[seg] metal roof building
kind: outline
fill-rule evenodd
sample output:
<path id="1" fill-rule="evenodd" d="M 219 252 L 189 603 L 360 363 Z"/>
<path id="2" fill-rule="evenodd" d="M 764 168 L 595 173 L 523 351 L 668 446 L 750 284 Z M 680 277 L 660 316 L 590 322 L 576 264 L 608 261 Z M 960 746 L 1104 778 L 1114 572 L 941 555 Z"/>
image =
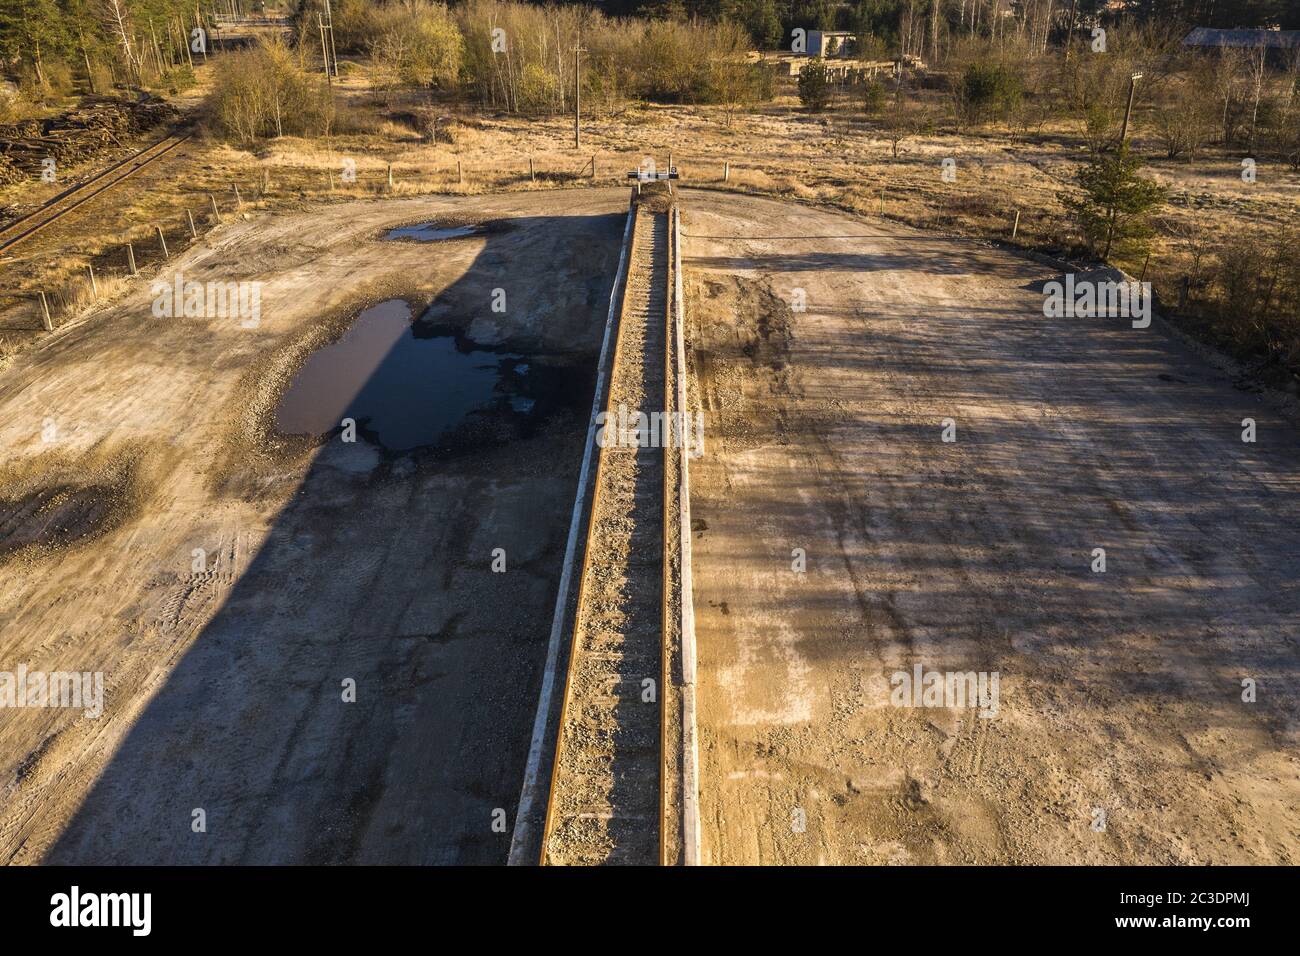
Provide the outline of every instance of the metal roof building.
<path id="1" fill-rule="evenodd" d="M 1300 49 L 1300 30 L 1285 31 L 1265 29 L 1219 29 L 1199 27 L 1192 30 L 1183 41 L 1183 46 L 1203 48 L 1219 47 L 1252 48 L 1262 46 L 1272 49 Z"/>

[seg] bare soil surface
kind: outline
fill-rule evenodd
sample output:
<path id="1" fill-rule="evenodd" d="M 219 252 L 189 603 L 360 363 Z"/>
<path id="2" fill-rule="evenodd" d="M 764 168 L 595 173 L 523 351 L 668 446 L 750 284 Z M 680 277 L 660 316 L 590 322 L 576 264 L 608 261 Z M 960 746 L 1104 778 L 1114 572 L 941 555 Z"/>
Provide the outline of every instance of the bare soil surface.
<path id="1" fill-rule="evenodd" d="M 1158 326 L 1135 330 L 1126 319 L 1044 319 L 1041 288 L 1052 268 L 964 240 L 946 240 L 901 226 L 765 199 L 691 191 L 682 206 L 688 330 L 696 396 L 705 413 L 705 456 L 691 464 L 704 861 L 719 863 L 1295 863 L 1300 856 L 1297 637 L 1300 633 L 1300 428 Z M 893 707 L 891 677 L 920 663 L 927 672 L 1000 672 L 999 708 L 988 720 L 971 707 Z M 1242 442 L 1242 419 L 1257 420 L 1258 442 Z M 1106 549 L 1106 572 L 1093 572 L 1094 548 Z M 1257 702 L 1243 702 L 1243 680 L 1256 681 Z M 943 419 L 953 420 L 956 442 L 942 442 Z M 794 548 L 806 551 L 806 572 L 794 571 Z M 795 311 L 795 289 L 805 290 L 807 311 Z"/>
<path id="2" fill-rule="evenodd" d="M 268 427 L 276 400 L 311 348 L 337 337 L 363 306 L 394 295 L 438 306 L 438 318 L 488 344 L 525 352 L 562 352 L 593 370 L 623 228 L 626 189 L 357 203 L 227 224 L 170 262 L 160 278 L 262 282 L 261 324 L 245 329 L 237 318 L 154 318 L 149 278 L 136 279 L 115 306 L 58 332 L 0 376 L 0 670 L 104 672 L 105 709 L 97 719 L 66 708 L 17 708 L 0 711 L 0 861 L 77 863 L 502 862 L 508 849 L 591 395 L 522 438 L 484 439 L 468 451 L 393 456 L 361 441 L 282 439 Z M 429 244 L 379 241 L 389 227 L 427 221 L 484 223 L 483 234 Z M 506 573 L 490 570 L 495 548 L 506 550 Z M 506 312 L 491 309 L 496 288 L 506 290 Z M 355 681 L 355 703 L 345 703 L 346 681 Z"/>

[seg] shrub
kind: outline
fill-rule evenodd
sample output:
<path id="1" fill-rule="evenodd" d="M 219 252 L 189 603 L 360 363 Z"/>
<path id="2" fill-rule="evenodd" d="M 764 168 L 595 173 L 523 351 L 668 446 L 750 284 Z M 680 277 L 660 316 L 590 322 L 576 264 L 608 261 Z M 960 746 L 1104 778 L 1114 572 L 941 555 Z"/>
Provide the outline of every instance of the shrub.
<path id="1" fill-rule="evenodd" d="M 1183 155 L 1193 156 L 1212 138 L 1215 122 L 1213 104 L 1192 84 L 1183 84 L 1177 88 L 1168 101 L 1155 109 L 1152 116 L 1155 135 L 1163 147 L 1167 158 L 1173 159 Z"/>
<path id="2" fill-rule="evenodd" d="M 861 93 L 864 112 L 870 115 L 878 114 L 884 109 L 886 101 L 886 91 L 884 86 L 878 79 L 872 78 L 863 83 Z"/>
<path id="3" fill-rule="evenodd" d="M 328 131 L 334 119 L 333 104 L 323 78 L 307 74 L 289 49 L 280 40 L 265 40 L 248 50 L 233 52 L 216 59 L 215 85 L 208 102 L 210 114 L 218 129 L 225 135 L 243 144 L 249 144 L 262 137 L 287 135 L 309 135 Z"/>
<path id="4" fill-rule="evenodd" d="M 560 98 L 560 80 L 557 74 L 534 62 L 526 64 L 519 78 L 517 93 L 517 109 L 527 113 L 543 113 L 549 111 Z"/>
<path id="5" fill-rule="evenodd" d="M 731 111 L 741 104 L 771 97 L 771 77 L 759 64 L 748 61 L 750 39 L 744 29 L 733 23 L 699 21 L 608 19 L 588 6 L 545 6 L 470 0 L 454 9 L 464 39 L 463 82 L 483 104 L 513 112 L 564 112 L 572 109 L 574 49 L 580 39 L 586 51 L 582 61 L 583 102 L 597 108 L 613 108 L 626 96 L 664 102 L 724 103 Z M 504 30 L 505 49 L 494 52 L 492 30 Z"/>
<path id="6" fill-rule="evenodd" d="M 370 50 L 378 32 L 378 18 L 383 10 L 369 0 L 334 0 L 331 4 L 334 28 L 334 45 L 336 50 L 345 53 L 361 53 Z M 303 6 L 303 24 L 315 45 L 319 43 L 316 18 L 317 13 L 324 14 L 324 0 L 316 0 Z"/>
<path id="7" fill-rule="evenodd" d="M 1136 175 L 1142 164 L 1125 143 L 1116 151 L 1097 156 L 1076 174 L 1083 195 L 1061 194 L 1060 199 L 1070 212 L 1091 251 L 1105 260 L 1109 258 L 1113 245 L 1132 251 L 1140 251 L 1153 232 L 1149 217 L 1166 200 L 1167 188 Z"/>
<path id="8" fill-rule="evenodd" d="M 968 65 L 961 77 L 958 92 L 958 112 L 967 122 L 977 123 L 1005 117 L 1018 108 L 1024 93 L 1023 79 L 1006 65 L 983 61 L 978 61 Z"/>
<path id="9" fill-rule="evenodd" d="M 1300 258 L 1293 253 L 1300 240 L 1300 229 L 1293 225 L 1278 225 L 1270 232 L 1235 236 L 1223 243 L 1217 253 L 1217 268 L 1212 270 L 1209 285 L 1211 296 L 1209 307 L 1217 328 L 1239 351 L 1262 356 L 1287 368 L 1294 375 L 1300 376 Z"/>
<path id="10" fill-rule="evenodd" d="M 879 121 L 881 133 L 890 143 L 892 156 L 896 161 L 899 157 L 901 144 L 906 140 L 931 133 L 935 128 L 934 117 L 930 111 L 918 105 L 901 100 L 896 100 L 882 115 Z"/>
<path id="11" fill-rule="evenodd" d="M 446 89 L 456 86 L 462 65 L 464 44 L 454 21 L 444 5 L 417 0 L 413 3 L 380 7 L 372 19 L 372 35 L 368 43 L 371 56 L 380 69 L 383 84 L 387 86 L 409 86 Z"/>
<path id="12" fill-rule="evenodd" d="M 807 63 L 800 71 L 798 78 L 798 93 L 801 103 L 812 112 L 821 112 L 829 106 L 832 97 L 833 89 L 828 69 L 821 58 L 816 58 Z"/>

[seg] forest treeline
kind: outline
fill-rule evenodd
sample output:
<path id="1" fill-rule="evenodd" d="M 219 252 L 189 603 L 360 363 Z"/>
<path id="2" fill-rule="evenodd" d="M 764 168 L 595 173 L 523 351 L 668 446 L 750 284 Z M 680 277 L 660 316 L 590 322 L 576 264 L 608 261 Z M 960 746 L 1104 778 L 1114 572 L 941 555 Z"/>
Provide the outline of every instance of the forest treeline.
<path id="1" fill-rule="evenodd" d="M 863 39 L 866 48 L 938 61 L 968 38 L 1026 41 L 1041 48 L 1064 42 L 1073 10 L 1075 25 L 1127 21 L 1136 24 L 1158 24 L 1184 31 L 1191 26 L 1268 26 L 1300 30 L 1300 4 L 1295 0 L 847 0 L 605 0 L 598 4 L 560 2 L 547 5 L 568 23 L 592 18 L 592 6 L 603 12 L 602 22 L 632 15 L 657 23 L 735 25 L 746 34 L 745 44 L 761 50 L 788 49 L 795 28 L 849 30 Z M 194 52 L 191 31 L 210 25 L 217 14 L 269 6 L 259 0 L 0 0 L 0 69 L 34 95 L 66 86 L 75 70 L 102 75 L 106 82 L 156 82 L 178 67 L 188 67 Z M 346 37 L 351 46 L 373 42 L 373 35 L 400 19 L 401 1 L 341 0 L 334 5 L 336 39 Z M 311 33 L 317 0 L 289 0 L 283 5 L 295 8 L 304 32 Z M 705 35 L 694 39 L 721 45 L 724 54 L 737 42 L 732 36 Z M 458 23 L 470 22 L 462 8 L 483 6 L 470 0 L 451 4 Z M 465 56 L 473 68 L 476 38 L 465 35 Z M 391 28 L 384 37 L 390 48 L 397 42 Z M 502 14 L 522 21 L 528 14 Z"/>

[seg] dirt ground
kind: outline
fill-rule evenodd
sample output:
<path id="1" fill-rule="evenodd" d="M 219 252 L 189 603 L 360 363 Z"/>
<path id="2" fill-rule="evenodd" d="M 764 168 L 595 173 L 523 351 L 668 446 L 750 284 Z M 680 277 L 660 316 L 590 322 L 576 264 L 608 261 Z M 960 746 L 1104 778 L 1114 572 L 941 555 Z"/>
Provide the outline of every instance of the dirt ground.
<path id="1" fill-rule="evenodd" d="M 274 442 L 266 427 L 277 396 L 310 348 L 338 333 L 362 305 L 394 295 L 443 305 L 439 317 L 512 350 L 560 351 L 594 366 L 623 228 L 626 189 L 362 203 L 227 224 L 168 264 L 192 280 L 263 281 L 261 324 L 250 330 L 232 319 L 156 319 L 150 313 L 150 279 L 138 279 L 115 307 L 58 333 L 0 373 L 0 490 L 5 518 L 0 537 L 0 670 L 103 671 L 106 709 L 97 719 L 63 708 L 6 709 L 0 722 L 0 860 L 16 863 L 504 862 L 517 801 L 591 397 L 524 437 L 453 456 L 385 455 L 367 444 Z M 389 226 L 427 220 L 507 223 L 482 235 L 433 244 L 377 241 Z M 497 286 L 508 293 L 506 314 L 489 309 Z M 506 573 L 491 572 L 492 550 L 506 549 Z M 347 679 L 355 680 L 356 703 L 342 701 Z M 194 832 L 196 809 L 204 810 L 207 832 Z"/>
<path id="2" fill-rule="evenodd" d="M 1155 326 L 1141 331 L 1122 319 L 1044 319 L 1040 284 L 1054 269 L 973 243 L 766 199 L 689 191 L 682 210 L 690 350 L 705 421 L 705 457 L 691 464 L 704 860 L 713 863 L 1295 863 L 1300 856 L 1297 637 L 1300 633 L 1300 431 L 1285 399 L 1273 404 Z M 920 664 L 927 671 L 1000 673 L 997 716 L 982 719 L 972 707 L 893 707 L 890 677 Z M 1258 442 L 1242 443 L 1243 418 L 1258 421 Z M 1093 548 L 1106 549 L 1106 572 L 1093 573 Z M 1242 702 L 1245 678 L 1257 681 L 1257 702 Z M 956 442 L 941 442 L 944 418 L 954 420 Z M 806 551 L 806 572 L 794 571 L 794 548 Z M 805 290 L 806 312 L 793 310 L 796 289 Z"/>
<path id="3" fill-rule="evenodd" d="M 1300 444 L 1293 414 L 1162 331 L 1110 320 L 1044 319 L 1041 288 L 1053 268 L 972 242 L 772 199 L 688 189 L 682 217 L 694 394 L 705 410 L 705 452 L 691 465 L 704 857 L 710 863 L 1069 862 L 1295 863 L 1300 839 L 1295 638 L 1300 631 Z M 0 492 L 6 514 L 0 563 L 0 669 L 104 671 L 107 708 L 97 720 L 63 709 L 11 709 L 0 723 L 0 858 L 8 862 L 501 862 L 520 786 L 587 409 L 531 438 L 448 459 L 388 458 L 359 445 L 268 442 L 265 416 L 296 364 L 364 303 L 395 295 L 440 302 L 486 342 L 595 355 L 617 257 L 625 188 L 356 202 L 225 225 L 169 265 L 190 277 L 264 280 L 262 325 L 151 318 L 147 279 L 105 312 L 67 327 L 0 373 Z M 970 708 L 894 708 L 889 677 L 920 663 L 926 670 L 999 672 L 998 715 L 983 720 Z M 373 241 L 389 225 L 440 218 L 453 222 L 511 219 L 512 228 L 438 245 Z M 487 308 L 498 283 L 510 292 L 507 317 Z M 489 572 L 491 548 L 507 549 L 509 573 Z M 1241 442 L 1242 418 L 1258 421 L 1258 442 Z M 357 703 L 340 702 L 344 679 L 357 680 Z M 1244 678 L 1258 682 L 1257 702 L 1242 702 Z M 1090 570 L 1096 547 L 1106 548 L 1107 572 Z M 954 420 L 957 441 L 941 442 L 942 419 Z M 193 548 L 207 551 L 207 570 L 192 571 Z M 792 571 L 792 550 L 806 551 L 807 572 Z"/>

